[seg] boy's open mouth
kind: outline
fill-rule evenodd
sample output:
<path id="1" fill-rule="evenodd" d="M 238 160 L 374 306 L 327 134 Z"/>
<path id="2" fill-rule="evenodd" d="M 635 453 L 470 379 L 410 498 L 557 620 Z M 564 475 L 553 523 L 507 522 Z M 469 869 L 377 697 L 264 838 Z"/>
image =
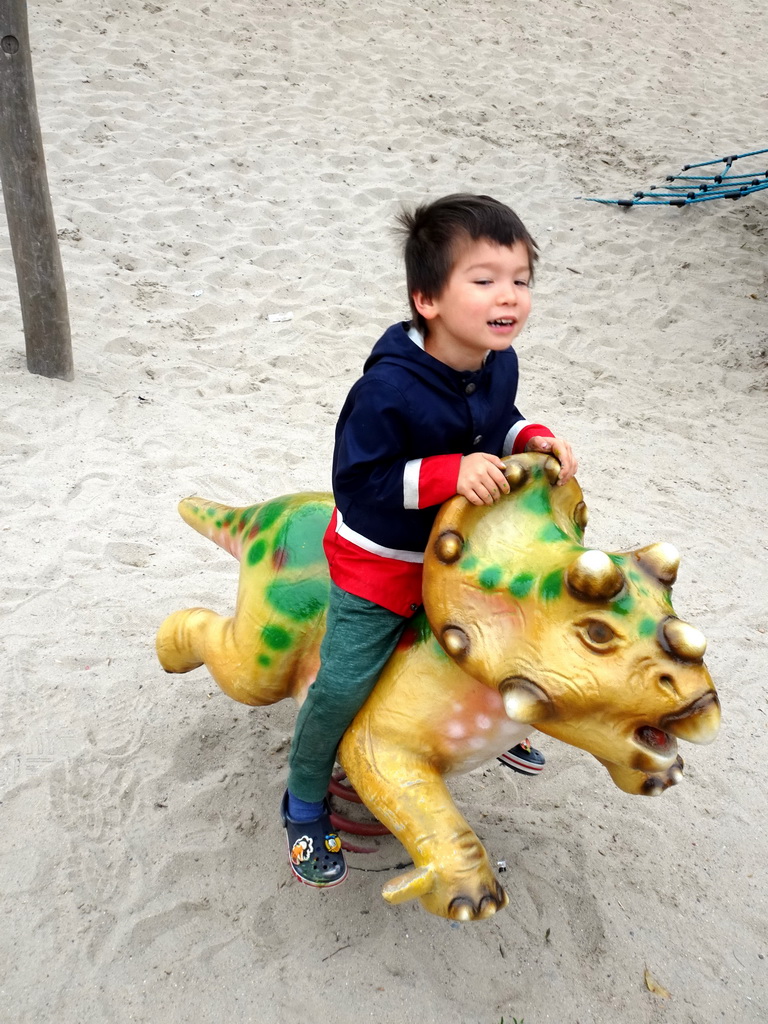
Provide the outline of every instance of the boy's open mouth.
<path id="1" fill-rule="evenodd" d="M 491 326 L 506 327 L 510 327 L 516 325 L 516 318 L 502 318 L 500 319 L 492 320 L 488 322 Z"/>

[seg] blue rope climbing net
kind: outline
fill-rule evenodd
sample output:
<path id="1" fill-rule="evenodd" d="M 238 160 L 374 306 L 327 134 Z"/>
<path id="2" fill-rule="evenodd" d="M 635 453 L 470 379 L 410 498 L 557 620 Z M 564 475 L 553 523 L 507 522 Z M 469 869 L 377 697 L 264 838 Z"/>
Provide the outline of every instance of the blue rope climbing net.
<path id="1" fill-rule="evenodd" d="M 628 208 L 638 205 L 665 205 L 681 207 L 716 199 L 728 198 L 735 200 L 768 188 L 768 167 L 749 173 L 731 173 L 735 162 L 742 159 L 768 154 L 768 148 L 756 151 L 715 159 L 695 164 L 686 164 L 679 174 L 665 176 L 666 185 L 660 186 L 653 185 L 646 191 L 636 191 L 631 199 L 611 199 L 584 197 L 587 201 Z M 689 175 L 682 172 L 704 168 L 713 168 L 719 164 L 722 168 L 712 175 L 698 174 Z"/>

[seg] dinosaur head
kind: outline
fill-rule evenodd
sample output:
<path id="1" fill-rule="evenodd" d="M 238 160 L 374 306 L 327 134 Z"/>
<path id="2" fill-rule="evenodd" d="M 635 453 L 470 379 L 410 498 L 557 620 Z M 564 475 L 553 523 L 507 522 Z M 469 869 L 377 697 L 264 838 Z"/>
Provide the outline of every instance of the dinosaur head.
<path id="1" fill-rule="evenodd" d="M 653 776 L 671 770 L 677 761 L 677 738 L 704 744 L 713 740 L 719 726 L 719 705 L 712 681 L 702 660 L 707 642 L 699 631 L 676 617 L 670 597 L 680 558 L 670 544 L 656 544 L 634 551 L 611 554 L 582 545 L 588 514 L 577 481 L 555 487 L 559 465 L 549 456 L 528 454 L 505 459 L 511 492 L 492 506 L 474 506 L 459 496 L 444 505 L 436 520 L 425 557 L 424 604 L 432 629 L 447 653 L 470 675 L 501 693 L 508 716 L 592 753 L 607 767 L 616 784 L 627 791 L 653 793 L 663 788 Z"/>

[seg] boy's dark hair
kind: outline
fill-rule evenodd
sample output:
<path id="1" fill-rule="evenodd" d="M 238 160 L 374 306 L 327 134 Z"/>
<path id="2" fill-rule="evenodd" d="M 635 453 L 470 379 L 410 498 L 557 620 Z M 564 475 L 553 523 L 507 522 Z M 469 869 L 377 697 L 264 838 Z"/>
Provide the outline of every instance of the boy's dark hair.
<path id="1" fill-rule="evenodd" d="M 497 244 L 510 247 L 521 241 L 527 248 L 532 280 L 534 265 L 538 257 L 538 247 L 520 219 L 511 208 L 486 195 L 453 194 L 416 208 L 413 212 L 403 211 L 398 217 L 398 221 L 405 234 L 404 253 L 407 286 L 413 322 L 423 334 L 427 334 L 427 323 L 414 307 L 413 292 L 419 292 L 431 299 L 440 295 L 446 285 L 456 258 L 456 249 L 463 239 L 475 241 L 486 239 Z"/>

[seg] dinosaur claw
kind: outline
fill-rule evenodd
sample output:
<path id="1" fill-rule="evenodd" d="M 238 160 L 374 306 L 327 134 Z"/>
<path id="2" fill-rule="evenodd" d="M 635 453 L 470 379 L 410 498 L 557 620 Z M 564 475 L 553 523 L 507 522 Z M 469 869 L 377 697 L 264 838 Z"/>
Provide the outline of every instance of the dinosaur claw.
<path id="1" fill-rule="evenodd" d="M 461 898 L 456 898 L 451 903 L 449 909 L 449 914 L 451 918 L 462 922 L 472 920 L 474 916 L 473 909 L 469 901 Z"/>
<path id="2" fill-rule="evenodd" d="M 448 916 L 455 920 L 464 921 L 486 919 L 505 907 L 508 903 L 508 897 L 503 888 L 496 883 L 493 891 L 482 896 L 477 903 L 470 897 L 459 896 L 454 898 L 448 906 Z"/>
<path id="3" fill-rule="evenodd" d="M 429 867 L 422 867 L 413 869 L 391 880 L 383 887 L 382 895 L 385 900 L 391 904 L 397 904 L 426 895 L 431 892 L 434 886 L 434 871 Z"/>

